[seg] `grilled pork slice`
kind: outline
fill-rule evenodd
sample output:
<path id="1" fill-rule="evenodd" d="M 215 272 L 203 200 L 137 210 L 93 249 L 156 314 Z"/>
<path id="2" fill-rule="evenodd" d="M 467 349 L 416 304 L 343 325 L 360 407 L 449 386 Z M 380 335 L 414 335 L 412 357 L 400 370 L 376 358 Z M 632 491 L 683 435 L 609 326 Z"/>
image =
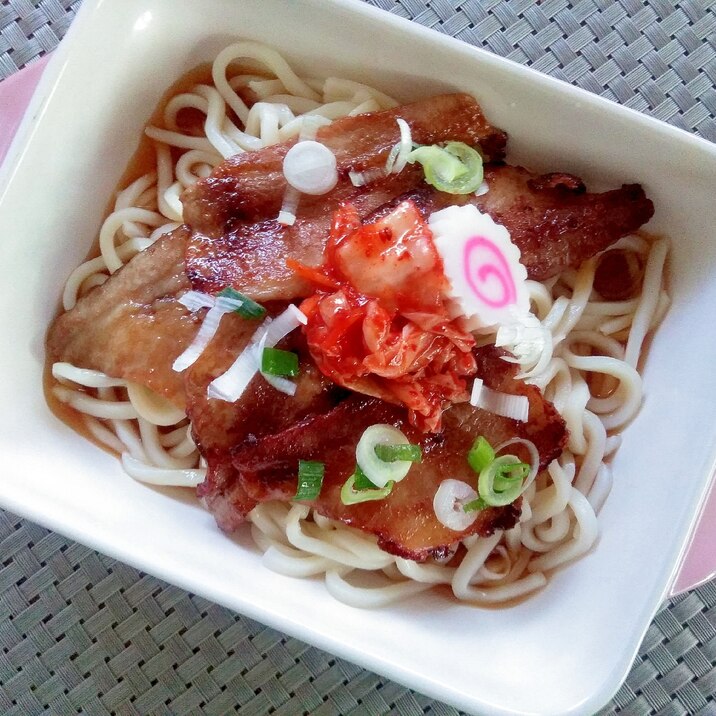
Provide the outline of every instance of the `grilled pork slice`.
<path id="1" fill-rule="evenodd" d="M 449 477 L 475 484 L 476 478 L 465 458 L 476 437 L 483 435 L 495 446 L 516 436 L 532 440 L 539 451 L 541 468 L 560 454 L 566 440 L 566 429 L 562 419 L 537 388 L 515 380 L 515 367 L 500 359 L 500 353 L 492 349 L 480 349 L 476 355 L 486 385 L 495 389 L 528 396 L 530 404 L 529 422 L 521 423 L 460 403 L 444 413 L 442 433 L 425 435 L 409 425 L 406 410 L 377 399 L 353 395 L 328 413 L 301 421 L 289 429 L 240 446 L 234 452 L 234 461 L 244 493 L 259 502 L 270 500 L 288 501 L 295 495 L 299 459 L 325 462 L 325 477 L 320 496 L 311 503 L 316 512 L 377 536 L 379 547 L 390 553 L 418 561 L 445 555 L 452 544 L 471 534 L 486 536 L 498 529 L 508 529 L 516 523 L 520 512 L 518 503 L 502 508 L 489 508 L 481 512 L 473 526 L 461 532 L 450 530 L 438 521 L 433 510 L 433 498 L 442 480 Z M 355 449 L 362 432 L 375 423 L 388 423 L 404 431 L 412 443 L 422 444 L 423 461 L 413 465 L 407 477 L 395 485 L 387 499 L 345 506 L 339 497 L 342 486 L 355 469 Z M 519 445 L 513 450 L 522 457 Z"/>
<path id="2" fill-rule="evenodd" d="M 222 528 L 228 531 L 234 530 L 256 503 L 243 489 L 231 461 L 230 449 L 247 442 L 252 443 L 266 435 L 283 430 L 310 415 L 326 412 L 337 404 L 346 393 L 322 376 L 311 361 L 301 332 L 293 332 L 278 345 L 283 349 L 298 353 L 302 371 L 296 381 L 297 389 L 293 397 L 276 390 L 261 376 L 254 377 L 238 401 L 230 403 L 207 397 L 207 387 L 211 381 L 226 371 L 247 344 L 256 328 L 256 322 L 231 315 L 225 317 L 215 338 L 198 359 L 184 374 L 187 399 L 187 412 L 191 420 L 194 439 L 207 463 L 207 477 L 198 490 Z M 277 314 L 281 310 L 273 305 L 269 313 Z"/>
<path id="3" fill-rule="evenodd" d="M 278 208 L 255 221 L 232 221 L 225 232 L 216 236 L 205 235 L 192 225 L 193 232 L 187 246 L 186 263 L 187 274 L 194 288 L 209 293 L 216 292 L 229 285 L 259 301 L 290 300 L 311 293 L 311 285 L 286 265 L 286 258 L 293 258 L 309 266 L 321 265 L 334 212 L 345 202 L 352 203 L 361 217 L 365 217 L 402 194 L 415 190 L 422 181 L 422 172 L 414 167 L 408 167 L 400 173 L 372 183 L 368 186 L 357 188 L 347 181 L 340 182 L 334 190 L 323 196 L 302 195 L 293 226 L 285 226 L 277 222 Z M 185 215 L 191 215 L 190 205 L 185 198 Z M 217 186 L 216 194 L 217 202 L 222 195 Z"/>
<path id="4" fill-rule="evenodd" d="M 529 278 L 542 281 L 556 275 L 568 267 L 575 267 L 606 248 L 622 237 L 637 230 L 651 218 L 654 212 L 653 204 L 646 196 L 640 185 L 633 184 L 602 193 L 588 193 L 581 179 L 570 174 L 558 173 L 536 175 L 521 167 L 502 165 L 485 166 L 485 179 L 490 191 L 480 196 L 470 195 L 457 197 L 438 192 L 426 185 L 402 198 L 413 198 L 426 217 L 432 212 L 451 205 L 471 203 L 508 229 L 512 240 L 521 250 L 521 262 L 526 266 Z"/>
<path id="5" fill-rule="evenodd" d="M 488 123 L 474 98 L 464 93 L 437 96 L 388 110 L 338 119 L 318 131 L 316 139 L 335 153 L 341 184 L 351 184 L 347 174 L 352 170 L 360 172 L 384 166 L 391 148 L 401 139 L 397 118 L 403 118 L 411 128 L 413 141 L 422 144 L 431 144 L 449 140 L 460 141 L 479 147 L 487 157 L 496 161 L 504 156 L 506 134 Z M 194 231 L 215 238 L 223 235 L 237 221 L 253 221 L 278 214 L 287 185 L 282 169 L 284 157 L 296 139 L 253 152 L 238 154 L 223 162 L 210 176 L 187 189 L 182 198 L 185 209 L 185 219 Z"/>
<path id="6" fill-rule="evenodd" d="M 339 119 L 318 131 L 317 139 L 336 154 L 339 179 L 337 186 L 325 196 L 301 196 L 294 226 L 282 226 L 275 220 L 281 207 L 287 185 L 282 169 L 283 159 L 295 140 L 232 157 L 215 169 L 212 175 L 186 190 L 182 197 L 185 219 L 193 231 L 187 254 L 187 273 L 195 289 L 213 293 L 230 284 L 257 300 L 288 300 L 305 295 L 309 290 L 309 285 L 286 266 L 285 259 L 292 256 L 308 266 L 320 265 L 333 212 L 344 202 L 353 203 L 362 218 L 402 193 L 413 190 L 422 183 L 422 169 L 409 165 L 400 173 L 359 188 L 353 187 L 348 171 L 370 171 L 384 166 L 390 150 L 401 138 L 396 118 L 401 117 L 411 126 L 413 141 L 424 144 L 453 140 L 480 146 L 486 156 L 496 159 L 503 157 L 506 135 L 487 123 L 476 101 L 468 95 L 453 94 L 439 96 L 390 110 Z"/>
<path id="7" fill-rule="evenodd" d="M 183 378 L 171 368 L 173 361 L 192 340 L 198 328 L 198 319 L 191 316 L 175 298 L 191 288 L 184 269 L 184 260 L 188 231 L 182 227 L 158 240 L 154 245 L 137 255 L 103 284 L 79 300 L 74 308 L 56 318 L 49 329 L 47 347 L 51 362 L 65 361 L 80 367 L 98 370 L 112 376 L 143 384 L 181 408 L 185 406 Z"/>
<path id="8" fill-rule="evenodd" d="M 196 289 L 212 292 L 229 285 L 259 300 L 290 300 L 308 295 L 310 287 L 285 264 L 289 258 L 307 266 L 319 266 L 322 262 L 332 214 L 345 201 L 352 203 L 361 219 L 372 220 L 391 210 L 403 199 L 413 198 L 426 218 L 432 212 L 450 205 L 472 203 L 510 231 L 512 240 L 522 252 L 522 261 L 531 279 L 544 280 L 569 267 L 574 267 L 643 225 L 653 214 L 653 205 L 639 185 L 629 185 L 603 193 L 588 193 L 580 179 L 566 174 L 534 174 L 523 168 L 504 165 L 487 165 L 485 175 L 489 190 L 486 194 L 461 196 L 442 193 L 425 184 L 418 168 L 409 166 L 400 173 L 358 189 L 342 183 L 330 194 L 320 197 L 305 197 L 298 210 L 296 223 L 290 227 L 279 225 L 273 215 L 256 223 L 236 221 L 222 234 L 210 237 L 194 230 L 187 250 L 187 273 Z"/>

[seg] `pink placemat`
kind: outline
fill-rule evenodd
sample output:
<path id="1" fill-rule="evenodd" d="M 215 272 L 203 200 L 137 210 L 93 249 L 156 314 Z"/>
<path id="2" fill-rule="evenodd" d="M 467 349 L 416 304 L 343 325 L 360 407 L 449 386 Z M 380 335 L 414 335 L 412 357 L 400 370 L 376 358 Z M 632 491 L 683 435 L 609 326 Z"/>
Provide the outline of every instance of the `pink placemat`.
<path id="1" fill-rule="evenodd" d="M 38 61 L 13 75 L 0 83 L 0 163 L 4 159 L 13 137 L 23 117 L 36 86 L 49 59 L 49 54 Z"/>
<path id="2" fill-rule="evenodd" d="M 671 597 L 700 585 L 716 576 L 716 481 L 712 479 L 712 487 L 690 541 L 690 545 L 671 590 Z M 4 158 L 49 58 L 47 55 L 37 62 L 15 74 L 0 83 L 0 164 Z"/>

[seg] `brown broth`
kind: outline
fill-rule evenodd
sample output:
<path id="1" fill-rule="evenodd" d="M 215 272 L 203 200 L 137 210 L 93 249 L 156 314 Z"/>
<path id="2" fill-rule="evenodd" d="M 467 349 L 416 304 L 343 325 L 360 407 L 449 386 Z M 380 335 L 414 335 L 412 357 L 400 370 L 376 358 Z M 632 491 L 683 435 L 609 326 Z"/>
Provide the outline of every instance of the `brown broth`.
<path id="1" fill-rule="evenodd" d="M 164 126 L 163 117 L 164 110 L 171 99 L 178 94 L 189 92 L 195 84 L 211 84 L 211 64 L 205 63 L 188 72 L 173 84 L 163 95 L 145 126 Z M 153 141 L 142 132 L 138 145 L 118 183 L 115 193 L 126 187 L 140 177 L 152 171 L 156 168 L 155 154 Z M 112 211 L 114 199 L 112 197 L 105 210 L 105 218 Z M 96 240 L 93 249 L 98 248 Z"/>

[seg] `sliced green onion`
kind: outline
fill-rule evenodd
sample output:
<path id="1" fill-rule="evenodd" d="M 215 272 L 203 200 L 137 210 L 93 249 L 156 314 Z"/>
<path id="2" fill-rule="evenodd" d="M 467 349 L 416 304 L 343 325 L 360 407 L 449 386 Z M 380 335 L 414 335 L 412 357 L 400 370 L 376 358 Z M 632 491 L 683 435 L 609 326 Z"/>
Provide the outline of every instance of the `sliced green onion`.
<path id="1" fill-rule="evenodd" d="M 297 354 L 271 347 L 265 347 L 262 352 L 261 365 L 261 372 L 271 375 L 293 377 L 297 376 L 299 372 L 299 363 Z"/>
<path id="2" fill-rule="evenodd" d="M 529 474 L 530 470 L 530 466 L 525 463 L 518 463 L 499 467 L 496 474 L 494 482 L 494 489 L 498 492 L 504 492 L 512 488 L 515 483 L 519 483 L 521 485 Z"/>
<path id="3" fill-rule="evenodd" d="M 298 485 L 294 500 L 314 500 L 319 496 L 324 478 L 325 466 L 323 462 L 299 460 L 298 479 Z"/>
<path id="4" fill-rule="evenodd" d="M 430 145 L 428 146 L 419 146 L 409 154 L 408 160 L 411 164 L 417 162 L 423 166 L 426 181 L 430 184 L 435 185 L 436 176 L 439 181 L 452 181 L 466 174 L 466 170 L 458 158 L 438 145 Z"/>
<path id="5" fill-rule="evenodd" d="M 380 489 L 364 473 L 359 466 L 356 466 L 354 474 L 354 481 L 353 488 L 358 491 L 370 489 Z"/>
<path id="6" fill-rule="evenodd" d="M 372 485 L 359 468 L 357 468 L 355 473 L 351 475 L 341 489 L 341 500 L 344 505 L 351 505 L 358 504 L 363 502 L 381 500 L 386 498 L 391 492 L 395 483 L 391 479 L 384 488 L 365 489 L 356 489 L 356 483 L 365 484 L 365 481 Z"/>
<path id="7" fill-rule="evenodd" d="M 378 444 L 375 448 L 375 452 L 378 458 L 385 462 L 394 462 L 399 461 L 418 462 L 422 462 L 422 451 L 419 445 L 408 444 L 392 445 Z"/>
<path id="8" fill-rule="evenodd" d="M 245 318 L 256 319 L 263 318 L 266 314 L 266 310 L 263 306 L 241 293 L 230 287 L 225 287 L 218 295 L 234 299 L 241 302 L 242 305 L 237 308 L 234 312 Z"/>
<path id="9" fill-rule="evenodd" d="M 490 506 L 481 498 L 479 497 L 463 505 L 463 511 L 467 513 L 483 510 Z"/>
<path id="10" fill-rule="evenodd" d="M 521 493 L 524 480 L 530 472 L 530 466 L 525 463 L 520 462 L 518 458 L 512 455 L 503 455 L 498 457 L 489 465 L 481 471 L 478 480 L 478 494 L 488 506 L 504 506 L 514 502 Z"/>
<path id="11" fill-rule="evenodd" d="M 483 163 L 482 158 L 476 150 L 462 142 L 449 142 L 443 148 L 436 145 L 418 147 L 409 154 L 408 160 L 410 164 L 417 162 L 422 165 L 425 175 L 425 181 L 440 191 L 452 194 L 468 194 L 476 191 L 483 182 Z"/>
<path id="12" fill-rule="evenodd" d="M 376 424 L 368 427 L 363 433 L 356 447 L 356 462 L 368 478 L 379 488 L 385 487 L 389 481 L 400 481 L 406 476 L 412 465 L 408 460 L 397 460 L 393 462 L 386 462 L 379 458 L 375 449 L 379 445 L 409 445 L 408 439 L 400 430 L 389 424 Z"/>
<path id="13" fill-rule="evenodd" d="M 482 470 L 489 466 L 495 460 L 495 454 L 494 450 L 488 441 L 483 436 L 479 436 L 474 442 L 472 447 L 468 453 L 467 459 L 470 466 L 478 475 Z"/>

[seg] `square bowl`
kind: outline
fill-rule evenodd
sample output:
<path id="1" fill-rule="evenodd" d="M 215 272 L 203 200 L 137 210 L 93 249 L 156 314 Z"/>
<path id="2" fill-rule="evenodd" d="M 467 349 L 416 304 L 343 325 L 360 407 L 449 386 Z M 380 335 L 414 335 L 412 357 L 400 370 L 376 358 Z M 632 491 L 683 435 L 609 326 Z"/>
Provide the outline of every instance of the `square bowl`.
<path id="1" fill-rule="evenodd" d="M 667 593 L 711 478 L 716 457 L 716 339 L 709 317 L 716 313 L 716 264 L 715 147 L 685 133 L 550 78 L 352 0 L 204 0 L 201 4 L 188 0 L 86 0 L 67 38 L 50 62 L 3 169 L 0 185 L 0 215 L 5 255 L 2 367 L 0 437 L 7 464 L 0 486 L 0 504 L 87 545 L 462 709 L 483 714 L 579 714 L 595 712 L 616 691 L 662 598 Z M 164 91 L 186 71 L 207 60 L 236 38 L 255 39 L 278 47 L 299 70 L 311 74 L 335 74 L 369 82 L 405 101 L 451 89 L 475 94 L 491 121 L 509 133 L 508 158 L 536 169 L 571 171 L 594 185 L 641 182 L 658 209 L 648 229 L 672 237 L 671 280 L 672 309 L 652 342 L 644 372 L 646 399 L 614 461 L 615 487 L 600 516 L 601 540 L 589 555 L 553 576 L 547 588 L 514 608 L 482 611 L 431 593 L 378 611 L 359 611 L 331 599 L 321 581 L 293 580 L 265 570 L 246 533 L 229 539 L 186 491 L 152 489 L 127 479 L 117 462 L 59 422 L 47 409 L 42 390 L 45 330 L 53 316 L 65 277 L 84 257 L 102 221 L 105 206 L 136 147 L 144 125 Z"/>

